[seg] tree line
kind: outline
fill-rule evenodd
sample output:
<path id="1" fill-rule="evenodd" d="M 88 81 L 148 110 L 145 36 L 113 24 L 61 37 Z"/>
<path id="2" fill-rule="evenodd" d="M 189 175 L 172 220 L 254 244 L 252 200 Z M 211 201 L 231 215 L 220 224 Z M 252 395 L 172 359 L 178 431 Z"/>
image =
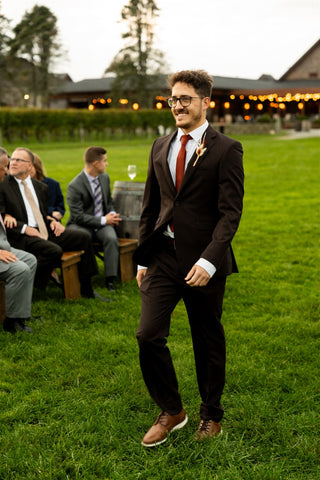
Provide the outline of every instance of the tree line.
<path id="1" fill-rule="evenodd" d="M 57 17 L 45 6 L 41 6 L 35 5 L 31 11 L 26 11 L 23 16 L 21 21 L 10 30 L 9 21 L 1 12 L 1 2 L 0 5 L 0 59 L 1 69 L 3 73 L 0 80 L 0 104 L 11 103 L 10 95 L 13 96 L 19 94 L 23 97 L 28 91 L 32 96 L 35 107 L 37 100 L 40 96 L 42 106 L 48 106 L 49 85 L 50 71 L 53 60 L 59 56 L 61 52 L 61 46 L 57 40 L 58 33 L 57 22 Z M 10 84 L 9 92 L 9 96 L 6 89 Z"/>
<path id="2" fill-rule="evenodd" d="M 52 65 L 63 53 L 62 46 L 58 39 L 58 19 L 48 7 L 36 5 L 29 11 L 25 12 L 20 22 L 11 29 L 9 21 L 2 12 L 2 6 L 0 1 L 0 68 L 2 73 L 0 77 L 0 105 L 17 105 L 13 98 L 18 95 L 21 100 L 28 91 L 34 106 L 48 107 L 50 90 L 57 85 L 60 76 L 52 74 Z M 138 102 L 143 107 L 150 107 L 156 91 L 159 76 L 167 67 L 163 52 L 154 48 L 154 36 L 155 20 L 159 14 L 159 10 L 154 0 L 130 0 L 121 10 L 121 21 L 125 27 L 125 31 L 122 35 L 123 45 L 110 64 L 105 70 L 105 75 L 114 74 L 115 78 L 112 89 L 111 94 L 120 98 L 130 91 L 134 101 Z"/>

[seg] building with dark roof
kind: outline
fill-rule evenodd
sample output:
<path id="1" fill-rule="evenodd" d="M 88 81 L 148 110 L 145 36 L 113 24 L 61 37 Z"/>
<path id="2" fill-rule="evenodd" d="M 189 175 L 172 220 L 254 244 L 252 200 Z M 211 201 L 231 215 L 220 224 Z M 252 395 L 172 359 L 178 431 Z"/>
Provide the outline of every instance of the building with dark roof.
<path id="1" fill-rule="evenodd" d="M 269 75 L 263 75 L 257 80 L 244 78 L 215 76 L 213 78 L 214 82 L 210 115 L 212 121 L 218 121 L 222 119 L 228 122 L 239 120 L 250 121 L 264 114 L 277 115 L 283 118 L 288 118 L 296 116 L 305 116 L 318 118 L 320 113 L 320 39 L 278 80 Z M 99 108 L 121 107 L 138 109 L 139 105 L 130 100 L 131 94 L 129 90 L 126 98 L 116 99 L 111 97 L 111 88 L 114 77 L 87 79 L 77 82 L 66 82 L 51 95 L 51 108 L 88 108 L 92 110 Z M 167 108 L 166 99 L 170 92 L 164 87 L 159 87 L 159 93 L 154 99 L 154 108 Z M 158 85 L 166 85 L 165 79 L 161 78 Z"/>

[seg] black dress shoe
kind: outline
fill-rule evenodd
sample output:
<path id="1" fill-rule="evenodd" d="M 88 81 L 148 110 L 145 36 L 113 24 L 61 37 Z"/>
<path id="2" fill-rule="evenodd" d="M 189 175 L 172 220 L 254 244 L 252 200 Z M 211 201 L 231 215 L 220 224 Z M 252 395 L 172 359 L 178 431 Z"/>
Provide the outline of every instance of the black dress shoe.
<path id="1" fill-rule="evenodd" d="M 32 329 L 24 324 L 24 319 L 14 318 L 10 318 L 6 317 L 3 324 L 3 329 L 8 332 L 13 333 L 17 332 L 16 331 L 32 333 Z"/>
<path id="2" fill-rule="evenodd" d="M 107 298 L 99 294 L 98 292 L 94 291 L 94 297 L 99 299 L 100 300 L 104 302 L 111 302 L 115 300 L 112 298 Z"/>
<path id="3" fill-rule="evenodd" d="M 13 319 L 6 317 L 3 323 L 3 330 L 7 332 L 14 333 L 16 332 L 16 329 L 14 325 L 15 319 Z"/>
<path id="4" fill-rule="evenodd" d="M 32 329 L 30 327 L 26 326 L 23 319 L 16 319 L 14 322 L 14 326 L 17 331 L 23 332 L 32 333 Z"/>
<path id="5" fill-rule="evenodd" d="M 81 290 L 81 297 L 86 298 L 95 298 L 95 296 L 93 290 L 88 290 L 84 289 L 86 290 Z"/>
<path id="6" fill-rule="evenodd" d="M 86 279 L 82 279 L 81 282 L 81 296 L 87 298 L 94 298 L 95 299 L 90 277 Z"/>
<path id="7" fill-rule="evenodd" d="M 59 280 L 53 276 L 51 275 L 50 274 L 49 280 L 50 280 L 57 286 L 62 289 L 63 289 L 63 283 Z"/>
<path id="8" fill-rule="evenodd" d="M 116 289 L 114 284 L 115 280 L 116 277 L 112 276 L 109 276 L 105 278 L 105 284 L 106 288 L 110 291 L 115 291 L 115 289 Z"/>

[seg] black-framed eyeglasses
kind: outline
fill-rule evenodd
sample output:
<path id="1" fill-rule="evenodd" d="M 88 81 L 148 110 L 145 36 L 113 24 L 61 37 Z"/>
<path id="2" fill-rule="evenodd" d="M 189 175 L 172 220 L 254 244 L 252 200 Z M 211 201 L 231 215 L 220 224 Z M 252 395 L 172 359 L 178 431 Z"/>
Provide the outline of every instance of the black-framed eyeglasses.
<path id="1" fill-rule="evenodd" d="M 21 163 L 28 163 L 32 162 L 30 160 L 26 160 L 17 158 L 11 158 L 10 161 L 10 163 L 14 162 Z"/>
<path id="2" fill-rule="evenodd" d="M 197 98 L 203 99 L 205 97 L 192 97 L 187 95 L 183 95 L 180 97 L 171 97 L 167 99 L 167 102 L 170 108 L 175 107 L 179 101 L 182 107 L 186 107 L 190 106 L 192 99 Z"/>

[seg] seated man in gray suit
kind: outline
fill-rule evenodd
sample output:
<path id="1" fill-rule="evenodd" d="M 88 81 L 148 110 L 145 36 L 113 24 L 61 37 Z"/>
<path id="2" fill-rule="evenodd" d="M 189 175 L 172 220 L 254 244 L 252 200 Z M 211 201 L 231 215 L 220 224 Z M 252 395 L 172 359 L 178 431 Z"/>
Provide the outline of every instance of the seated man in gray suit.
<path id="1" fill-rule="evenodd" d="M 37 263 L 35 256 L 27 252 L 11 247 L 7 239 L 6 229 L 0 212 L 0 280 L 5 281 L 5 295 L 6 317 L 3 324 L 3 329 L 12 333 L 16 331 L 26 331 L 30 333 L 32 331 L 29 327 L 25 325 L 25 320 L 31 317 L 31 303 L 34 279 Z M 1 182 L 7 172 L 8 162 L 8 156 L 6 150 L 0 147 L 0 180 Z"/>
<path id="2" fill-rule="evenodd" d="M 91 146 L 85 151 L 84 158 L 85 163 L 84 170 L 71 181 L 67 189 L 67 201 L 70 211 L 70 217 L 66 225 L 75 225 L 90 232 L 93 241 L 97 241 L 103 244 L 105 281 L 106 287 L 110 290 L 115 290 L 114 281 L 117 275 L 118 269 L 119 254 L 118 239 L 114 227 L 118 226 L 121 219 L 118 213 L 115 212 L 111 196 L 110 180 L 109 176 L 105 171 L 107 164 L 107 152 L 103 147 Z"/>

